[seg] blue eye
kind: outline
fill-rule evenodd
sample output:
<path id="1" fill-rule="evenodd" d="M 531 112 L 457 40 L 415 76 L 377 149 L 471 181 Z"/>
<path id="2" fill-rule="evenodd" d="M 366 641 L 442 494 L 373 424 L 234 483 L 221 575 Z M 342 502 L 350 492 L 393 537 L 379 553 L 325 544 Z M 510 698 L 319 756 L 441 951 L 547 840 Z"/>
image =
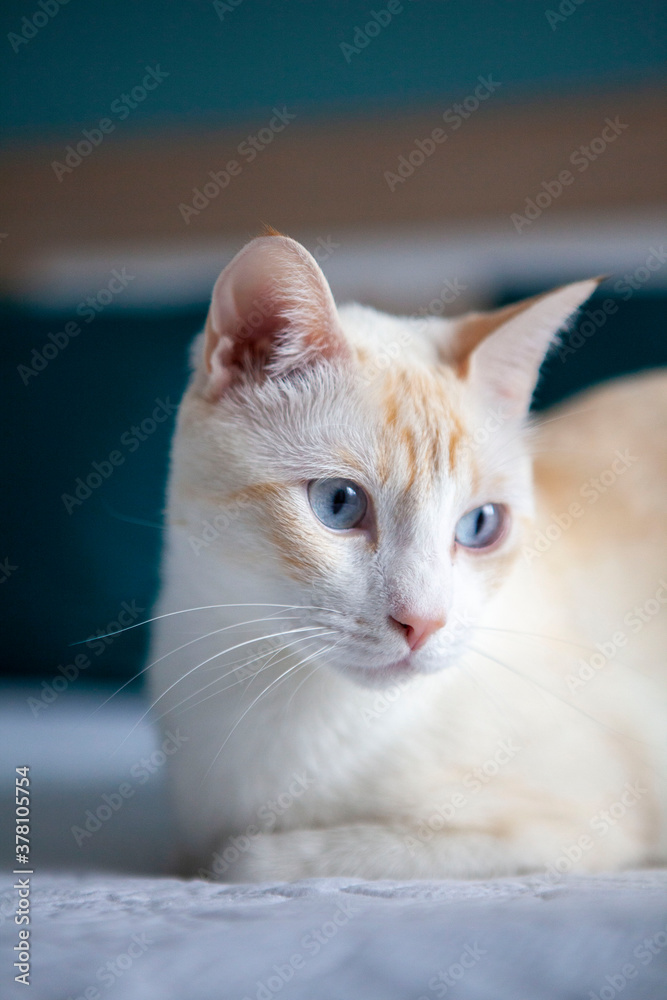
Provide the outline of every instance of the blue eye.
<path id="1" fill-rule="evenodd" d="M 355 527 L 363 520 L 367 507 L 367 497 L 360 487 L 348 479 L 337 478 L 310 481 L 308 489 L 309 500 L 316 517 L 329 528 L 341 530 Z"/>
<path id="2" fill-rule="evenodd" d="M 458 543 L 468 548 L 480 549 L 489 547 L 499 540 L 504 532 L 508 518 L 506 508 L 498 504 L 489 503 L 470 511 L 461 518 L 457 524 L 455 536 Z"/>

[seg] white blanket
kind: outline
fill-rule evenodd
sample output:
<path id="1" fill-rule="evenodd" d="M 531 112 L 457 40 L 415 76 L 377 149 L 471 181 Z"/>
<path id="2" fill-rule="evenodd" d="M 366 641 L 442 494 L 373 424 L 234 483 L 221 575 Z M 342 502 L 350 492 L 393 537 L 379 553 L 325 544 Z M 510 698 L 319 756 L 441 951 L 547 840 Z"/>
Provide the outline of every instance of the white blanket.
<path id="1" fill-rule="evenodd" d="M 9 951 L 17 933 L 11 919 L 4 922 L 2 976 L 11 989 L 1 995 L 44 1000 L 119 998 L 131 1000 L 309 1000 L 426 1000 L 450 996 L 463 1000 L 614 1000 L 660 1000 L 667 997 L 667 872 L 636 872 L 618 876 L 570 877 L 551 887 L 540 877 L 470 881 L 363 882 L 349 879 L 314 879 L 292 884 L 230 886 L 205 882 L 95 874 L 34 874 L 32 893 L 32 965 L 30 989 L 11 983 Z M 3 914 L 11 913 L 12 888 L 3 893 Z"/>

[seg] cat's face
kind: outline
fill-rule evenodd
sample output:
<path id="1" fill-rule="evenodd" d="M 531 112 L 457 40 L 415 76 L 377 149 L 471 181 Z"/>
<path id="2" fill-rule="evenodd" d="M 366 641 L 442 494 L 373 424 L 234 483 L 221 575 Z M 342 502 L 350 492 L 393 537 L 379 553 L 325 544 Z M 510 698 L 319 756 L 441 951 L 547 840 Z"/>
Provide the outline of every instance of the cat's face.
<path id="1" fill-rule="evenodd" d="M 254 240 L 223 274 L 217 284 L 198 370 L 182 409 L 175 459 L 175 488 L 180 513 L 196 536 L 197 525 L 227 511 L 225 527 L 205 553 L 208 575 L 228 581 L 231 573 L 255 600 L 298 606 L 297 623 L 323 630 L 326 662 L 363 684 L 387 684 L 408 675 L 439 670 L 454 662 L 481 612 L 511 570 L 532 505 L 529 465 L 521 425 L 541 359 L 554 330 L 592 290 L 591 282 L 491 316 L 478 315 L 459 321 L 397 319 L 355 306 L 337 311 L 318 266 L 297 243 L 277 236 Z"/>

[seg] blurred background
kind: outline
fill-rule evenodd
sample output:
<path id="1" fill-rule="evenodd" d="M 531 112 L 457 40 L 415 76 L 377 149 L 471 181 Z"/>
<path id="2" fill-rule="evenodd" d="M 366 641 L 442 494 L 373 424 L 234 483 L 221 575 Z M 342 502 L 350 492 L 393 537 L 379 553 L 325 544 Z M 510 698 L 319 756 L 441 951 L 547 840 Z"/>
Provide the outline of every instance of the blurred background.
<path id="1" fill-rule="evenodd" d="M 545 368 L 535 405 L 545 406 L 603 378 L 667 363 L 664 321 L 667 284 L 665 101 L 667 7 L 659 0 L 556 0 L 552 3 L 412 0 L 275 4 L 262 0 L 156 2 L 133 0 L 87 5 L 59 0 L 7 0 L 2 6 L 0 297 L 4 360 L 0 571 L 4 676 L 1 737 L 10 760 L 35 766 L 44 816 L 38 846 L 53 863 L 107 864 L 122 856 L 139 870 L 164 863 L 161 835 L 139 836 L 140 808 L 132 801 L 88 843 L 76 844 L 70 829 L 85 807 L 154 747 L 152 732 L 141 726 L 118 748 L 144 707 L 139 695 L 103 700 L 140 671 L 148 637 L 145 625 L 106 639 L 94 638 L 149 619 L 156 590 L 167 457 L 175 409 L 186 380 L 186 346 L 203 323 L 212 282 L 237 250 L 267 223 L 303 242 L 319 260 L 338 300 L 357 299 L 395 312 L 450 314 L 500 304 L 573 278 L 610 275 Z M 158 768 L 141 801 L 158 817 L 164 793 Z M 140 677 L 124 693 L 140 690 Z"/>

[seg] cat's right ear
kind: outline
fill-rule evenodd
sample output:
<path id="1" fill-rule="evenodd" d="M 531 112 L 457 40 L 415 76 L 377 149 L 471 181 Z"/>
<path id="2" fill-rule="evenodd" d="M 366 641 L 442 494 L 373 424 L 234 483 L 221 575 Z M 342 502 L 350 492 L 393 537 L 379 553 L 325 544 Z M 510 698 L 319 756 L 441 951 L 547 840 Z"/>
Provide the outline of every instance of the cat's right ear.
<path id="1" fill-rule="evenodd" d="M 453 366 L 457 373 L 493 405 L 500 400 L 509 416 L 523 416 L 528 410 L 543 360 L 559 331 L 595 290 L 604 277 L 599 277 L 565 285 L 550 292 L 486 313 L 469 313 L 451 323 L 447 343 L 442 346 L 443 359 Z"/>
<path id="2" fill-rule="evenodd" d="M 206 326 L 203 360 L 206 397 L 211 401 L 218 399 L 229 385 L 242 376 L 282 375 L 305 367 L 319 360 L 346 357 L 349 353 L 328 283 L 314 258 L 295 240 L 279 235 L 254 238 L 226 267 L 215 284 Z"/>

